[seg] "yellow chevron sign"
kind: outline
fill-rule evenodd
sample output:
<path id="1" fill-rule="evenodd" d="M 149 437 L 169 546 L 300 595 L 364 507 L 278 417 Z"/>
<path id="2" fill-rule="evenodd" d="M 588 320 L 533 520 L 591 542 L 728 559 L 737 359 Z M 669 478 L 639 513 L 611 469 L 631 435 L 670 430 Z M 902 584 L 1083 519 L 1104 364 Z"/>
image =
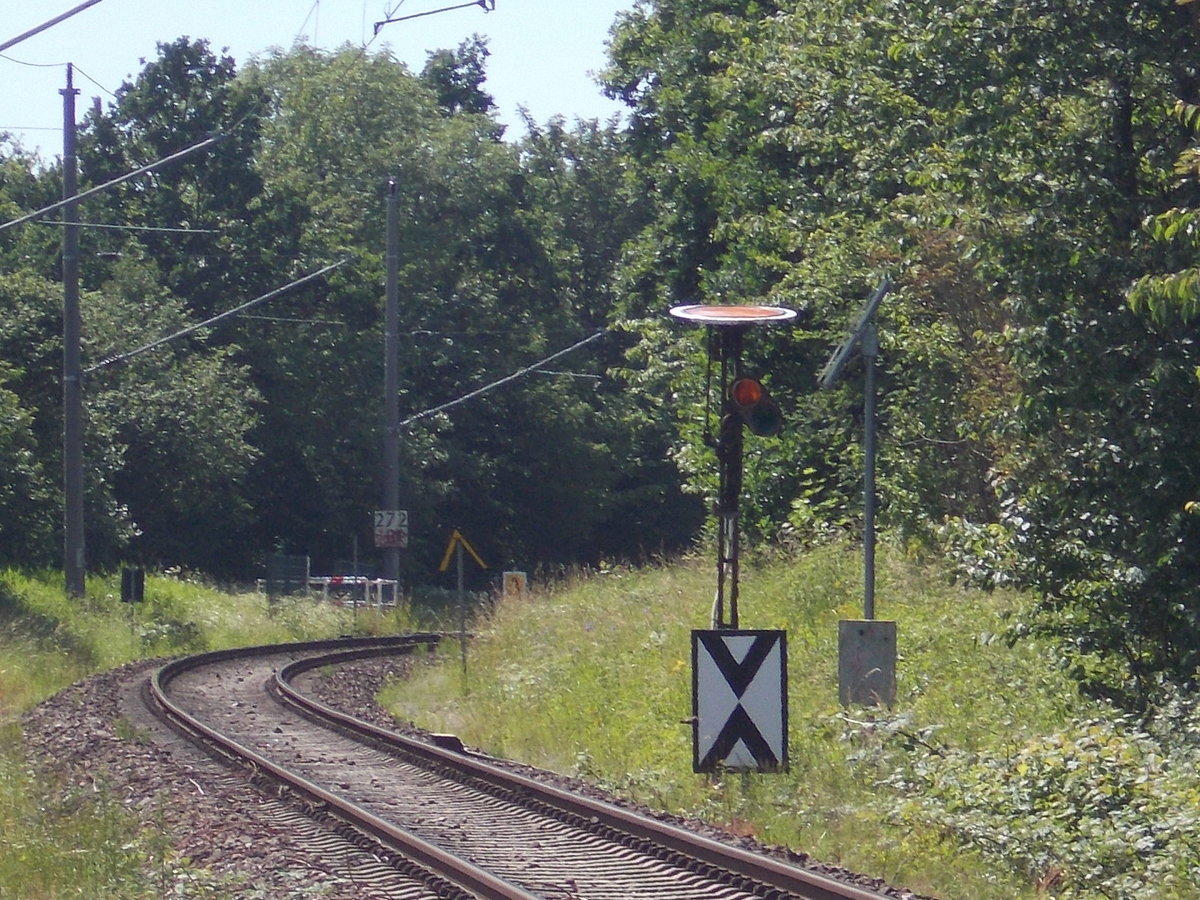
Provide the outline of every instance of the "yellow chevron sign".
<path id="1" fill-rule="evenodd" d="M 466 551 L 482 569 L 487 569 L 486 564 L 467 540 L 456 528 L 452 533 L 439 568 L 439 572 L 447 572 L 450 562 L 456 548 L 460 548 Z"/>

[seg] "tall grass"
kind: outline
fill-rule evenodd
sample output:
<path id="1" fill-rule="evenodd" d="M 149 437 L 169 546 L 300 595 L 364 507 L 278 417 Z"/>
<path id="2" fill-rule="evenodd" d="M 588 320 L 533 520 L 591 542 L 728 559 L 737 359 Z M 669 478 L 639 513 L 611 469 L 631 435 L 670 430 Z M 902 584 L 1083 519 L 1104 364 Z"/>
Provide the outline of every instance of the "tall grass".
<path id="1" fill-rule="evenodd" d="M 0 898 L 56 898 L 61 897 L 136 898 L 156 896 L 144 871 L 146 842 L 139 837 L 135 820 L 112 798 L 58 783 L 49 784 L 29 771 L 19 753 L 19 734 L 13 723 L 0 727 Z"/>
<path id="2" fill-rule="evenodd" d="M 878 574 L 877 616 L 898 621 L 898 698 L 895 710 L 842 709 L 837 702 L 838 620 L 861 617 L 861 555 L 831 546 L 807 555 L 743 568 L 740 626 L 787 630 L 789 653 L 790 774 L 714 777 L 691 773 L 691 729 L 682 722 L 691 712 L 690 631 L 708 627 L 715 575 L 707 562 L 595 573 L 500 605 L 479 628 L 464 677 L 457 652 L 444 651 L 444 663 L 384 693 L 395 714 L 437 731 L 456 731 L 468 744 L 563 773 L 585 776 L 624 796 L 680 815 L 695 816 L 941 897 L 1006 900 L 1038 896 L 1033 877 L 948 837 L 946 829 L 898 815 L 904 793 L 886 782 L 896 773 L 894 759 L 880 749 L 886 736 L 890 751 L 910 745 L 916 758 L 934 757 L 946 747 L 1011 753 L 1035 735 L 1052 732 L 1088 709 L 1042 647 L 995 640 L 1021 598 L 1001 593 L 979 594 L 954 587 L 934 569 L 884 552 Z"/>
<path id="3" fill-rule="evenodd" d="M 117 578 L 88 578 L 85 599 L 67 598 L 60 574 L 0 571 L 0 898 L 151 898 L 174 888 L 167 872 L 183 864 L 169 857 L 169 846 L 158 833 L 141 830 L 133 814 L 112 797 L 47 781 L 44 773 L 31 773 L 21 751 L 20 714 L 88 674 L 137 660 L 227 647 L 320 638 L 346 633 L 398 633 L 413 629 L 405 609 L 383 615 L 373 611 L 344 609 L 305 598 L 286 598 L 271 604 L 263 594 L 229 594 L 197 581 L 149 575 L 143 603 L 122 604 Z M 186 882 L 199 891 L 195 877 Z"/>

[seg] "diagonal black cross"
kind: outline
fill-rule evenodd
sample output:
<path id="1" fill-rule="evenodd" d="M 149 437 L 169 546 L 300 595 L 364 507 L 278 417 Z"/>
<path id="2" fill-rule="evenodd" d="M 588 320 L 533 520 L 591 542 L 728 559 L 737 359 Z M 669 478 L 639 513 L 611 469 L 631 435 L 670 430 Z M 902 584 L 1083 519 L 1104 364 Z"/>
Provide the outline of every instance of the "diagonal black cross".
<path id="1" fill-rule="evenodd" d="M 728 757 L 738 742 L 743 742 L 754 757 L 759 769 L 764 771 L 779 768 L 780 763 L 770 745 L 744 708 L 738 705 L 728 719 L 709 750 L 699 764 L 697 771 L 709 771 L 715 768 Z"/>
<path id="2" fill-rule="evenodd" d="M 740 701 L 759 673 L 765 660 L 780 643 L 782 636 L 780 632 L 757 633 L 741 661 L 736 660 L 727 643 L 728 635 L 720 632 L 696 632 L 697 640 L 708 654 L 735 697 Z M 750 715 L 739 702 L 732 711 L 703 758 L 696 761 L 695 771 L 712 771 L 726 761 L 740 740 L 754 758 L 759 771 L 779 770 L 787 766 L 779 758 Z"/>
<path id="3" fill-rule="evenodd" d="M 740 663 L 735 660 L 719 632 L 707 632 L 698 635 L 700 641 L 706 649 L 736 697 L 741 698 L 757 674 L 763 662 L 776 645 L 779 636 L 775 633 L 756 636 L 749 651 Z"/>

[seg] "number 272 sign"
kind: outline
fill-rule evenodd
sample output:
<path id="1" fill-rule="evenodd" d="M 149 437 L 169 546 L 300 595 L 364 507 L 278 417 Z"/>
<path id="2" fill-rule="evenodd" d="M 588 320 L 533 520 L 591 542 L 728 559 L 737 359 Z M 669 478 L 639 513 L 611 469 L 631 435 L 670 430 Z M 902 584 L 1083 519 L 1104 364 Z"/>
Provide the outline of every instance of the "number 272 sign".
<path id="1" fill-rule="evenodd" d="M 408 512 L 404 510 L 376 510 L 374 514 L 374 542 L 376 547 L 383 547 L 406 548 L 408 543 Z"/>

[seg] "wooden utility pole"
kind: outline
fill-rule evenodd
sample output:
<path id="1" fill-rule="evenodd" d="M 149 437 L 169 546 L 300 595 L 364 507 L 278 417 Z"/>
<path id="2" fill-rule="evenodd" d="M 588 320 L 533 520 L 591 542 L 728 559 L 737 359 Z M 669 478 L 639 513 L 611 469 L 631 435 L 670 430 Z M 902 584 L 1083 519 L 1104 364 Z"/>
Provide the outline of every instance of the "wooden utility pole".
<path id="1" fill-rule="evenodd" d="M 60 92 L 64 98 L 63 121 L 63 199 L 67 201 L 63 209 L 65 226 L 63 233 L 62 274 L 64 290 L 63 321 L 63 373 L 64 431 L 63 454 L 64 484 L 64 565 L 66 589 L 69 596 L 82 597 L 85 593 L 85 565 L 83 475 L 83 416 L 81 358 L 81 319 L 79 289 L 79 226 L 78 222 L 75 96 L 80 92 L 73 85 L 73 67 L 68 63 L 66 88 Z"/>

